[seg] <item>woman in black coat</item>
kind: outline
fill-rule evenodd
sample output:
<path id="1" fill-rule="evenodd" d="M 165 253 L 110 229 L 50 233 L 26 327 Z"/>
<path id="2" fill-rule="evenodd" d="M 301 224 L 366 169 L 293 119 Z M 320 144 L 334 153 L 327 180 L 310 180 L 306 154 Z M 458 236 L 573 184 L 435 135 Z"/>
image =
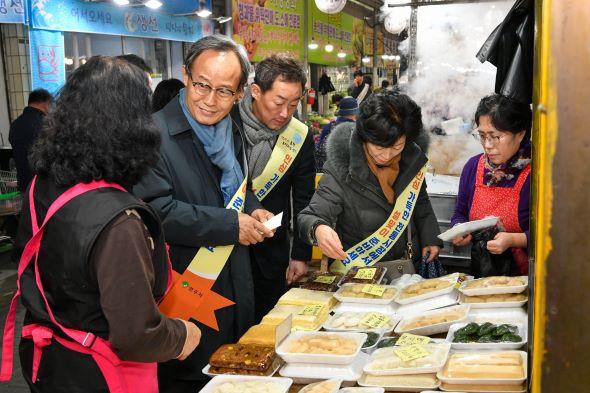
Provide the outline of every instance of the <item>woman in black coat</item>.
<path id="1" fill-rule="evenodd" d="M 406 95 L 387 92 L 372 95 L 361 105 L 359 118 L 356 123 L 344 123 L 334 129 L 328 141 L 328 157 L 319 186 L 308 207 L 299 214 L 300 237 L 312 244 L 317 244 L 326 256 L 336 259 L 347 259 L 346 250 L 373 234 L 386 222 L 399 196 L 409 184 L 413 183 L 415 177 L 427 162 L 426 156 L 414 141 L 423 137 L 423 131 L 420 107 Z M 423 182 L 419 191 L 411 218 L 412 233 L 416 235 L 423 256 L 430 252 L 429 261 L 438 256 L 443 243 L 436 236 L 441 233 Z M 379 260 L 384 261 L 404 258 L 407 247 L 407 228 L 391 248 Z"/>

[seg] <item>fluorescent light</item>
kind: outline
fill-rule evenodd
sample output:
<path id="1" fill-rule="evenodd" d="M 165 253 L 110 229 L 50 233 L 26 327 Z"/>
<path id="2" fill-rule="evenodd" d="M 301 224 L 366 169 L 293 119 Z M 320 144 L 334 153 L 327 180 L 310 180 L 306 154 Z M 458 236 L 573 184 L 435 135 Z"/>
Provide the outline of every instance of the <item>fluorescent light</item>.
<path id="1" fill-rule="evenodd" d="M 206 9 L 201 9 L 195 14 L 198 16 L 202 18 L 207 18 L 211 16 L 212 14 L 212 12 L 210 10 Z"/>
<path id="2" fill-rule="evenodd" d="M 147 7 L 151 9 L 156 9 L 160 8 L 163 4 L 158 0 L 149 0 L 144 3 L 144 5 Z"/>
<path id="3" fill-rule="evenodd" d="M 325 47 L 326 52 L 332 52 L 334 50 L 334 46 L 333 45 L 328 43 Z"/>
<path id="4" fill-rule="evenodd" d="M 233 19 L 232 18 L 231 16 L 223 16 L 225 17 L 220 17 L 217 19 L 218 23 L 222 24 L 227 22 Z"/>
<path id="5" fill-rule="evenodd" d="M 122 6 L 127 5 L 129 4 L 129 0 L 113 0 L 115 4 Z"/>
<path id="6" fill-rule="evenodd" d="M 67 65 L 73 65 L 74 62 L 72 58 L 65 57 L 64 60 L 64 64 Z"/>
<path id="7" fill-rule="evenodd" d="M 308 48 L 314 50 L 318 48 L 319 46 L 314 40 L 312 37 L 312 41 L 308 44 Z"/>
<path id="8" fill-rule="evenodd" d="M 360 60 L 364 63 L 369 63 L 371 59 L 367 56 L 364 57 Z"/>
<path id="9" fill-rule="evenodd" d="M 341 51 L 336 55 L 340 58 L 344 58 L 346 57 L 346 53 L 342 51 L 342 48 Z"/>

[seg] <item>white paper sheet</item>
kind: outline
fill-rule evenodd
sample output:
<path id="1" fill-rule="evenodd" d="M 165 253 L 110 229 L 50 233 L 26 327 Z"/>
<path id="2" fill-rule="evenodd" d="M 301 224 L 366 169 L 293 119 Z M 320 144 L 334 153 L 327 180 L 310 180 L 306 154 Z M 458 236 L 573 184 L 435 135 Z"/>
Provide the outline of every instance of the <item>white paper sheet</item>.
<path id="1" fill-rule="evenodd" d="M 276 215 L 264 223 L 265 227 L 266 227 L 271 230 L 273 230 L 281 226 L 283 214 L 283 212 L 282 212 L 277 215 Z"/>

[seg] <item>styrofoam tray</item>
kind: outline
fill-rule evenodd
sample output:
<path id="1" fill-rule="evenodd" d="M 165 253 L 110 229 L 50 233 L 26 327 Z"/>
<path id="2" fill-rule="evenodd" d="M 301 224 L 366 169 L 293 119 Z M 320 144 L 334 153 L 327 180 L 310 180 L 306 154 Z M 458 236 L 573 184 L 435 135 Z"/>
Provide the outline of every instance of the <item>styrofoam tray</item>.
<path id="1" fill-rule="evenodd" d="M 346 387 L 348 388 L 343 388 L 337 393 L 384 393 L 385 389 L 384 388 L 376 387 Z"/>
<path id="2" fill-rule="evenodd" d="M 445 279 L 449 281 L 452 285 L 446 288 L 430 292 L 404 299 L 401 298 L 401 294 L 403 290 L 399 293 L 395 301 L 397 303 L 403 305 L 409 304 L 422 301 L 427 299 L 434 298 L 453 292 L 460 276 L 457 272 L 449 275 L 429 280 L 435 280 Z M 421 283 L 428 280 L 424 280 L 417 283 Z M 404 288 L 405 290 L 409 285 Z"/>
<path id="3" fill-rule="evenodd" d="M 335 378 L 332 378 L 327 380 L 323 381 L 316 382 L 309 384 L 301 389 L 298 393 L 307 393 L 313 389 L 319 384 L 326 383 L 334 383 L 334 388 L 327 392 L 328 393 L 336 393 L 338 392 L 343 381 L 343 380 Z"/>
<path id="4" fill-rule="evenodd" d="M 451 393 L 526 393 L 528 389 L 516 390 L 507 392 L 506 390 L 487 390 L 483 391 L 480 389 L 469 389 L 468 386 L 470 385 L 464 385 L 467 386 L 460 391 L 452 390 L 453 391 L 445 389 L 445 384 L 441 383 L 439 389 L 446 392 Z M 433 393 L 438 393 L 436 392 L 430 392 Z M 428 393 L 426 392 L 421 392 L 424 393 Z"/>
<path id="5" fill-rule="evenodd" d="M 361 351 L 365 353 L 370 354 L 375 350 L 377 345 L 379 342 L 383 337 L 384 333 L 382 332 L 373 332 L 379 334 L 379 336 L 374 345 L 367 347 L 361 348 Z"/>
<path id="6" fill-rule="evenodd" d="M 490 295 L 497 294 L 520 293 L 526 290 L 528 286 L 528 276 L 519 276 L 523 281 L 524 279 L 525 284 L 517 286 L 506 286 L 490 287 L 482 288 L 466 289 L 465 287 L 467 284 L 478 280 L 465 281 L 459 289 L 461 292 L 468 296 Z"/>
<path id="7" fill-rule="evenodd" d="M 493 302 L 477 303 L 473 303 L 465 302 L 464 299 L 466 295 L 461 294 L 459 298 L 459 304 L 467 304 L 471 306 L 471 310 L 472 309 L 507 308 L 515 308 L 524 306 L 528 301 L 527 299 L 520 301 Z"/>
<path id="8" fill-rule="evenodd" d="M 272 366 L 272 372 L 266 376 L 270 377 L 273 376 L 280 368 L 280 367 L 285 363 L 278 358 L 273 362 Z M 235 375 L 239 376 L 241 375 L 233 374 L 218 374 L 212 373 L 209 371 L 211 367 L 209 363 L 202 369 L 202 373 L 206 375 L 214 377 L 214 376 L 221 375 Z"/>
<path id="9" fill-rule="evenodd" d="M 423 346 L 425 350 L 431 353 L 438 350 L 439 356 L 433 362 L 433 366 L 427 367 L 405 368 L 402 367 L 394 369 L 384 370 L 373 370 L 369 369 L 372 360 L 380 353 L 393 351 L 395 347 L 383 348 L 378 349 L 372 354 L 371 359 L 364 367 L 363 372 L 367 374 L 384 376 L 391 375 L 423 374 L 433 374 L 438 372 L 445 365 L 451 346 L 450 344 L 445 343 L 443 344 L 427 344 Z M 392 356 L 396 356 L 394 353 Z"/>
<path id="10" fill-rule="evenodd" d="M 371 284 L 380 285 L 380 284 L 383 280 L 387 271 L 387 267 L 383 267 L 383 270 L 377 281 L 374 283 L 367 281 L 367 284 Z M 346 276 L 347 275 L 343 275 L 341 279 L 339 281 L 337 285 L 339 287 L 347 283 L 349 282 L 342 282 L 345 280 Z M 377 267 L 375 266 L 365 266 L 369 268 L 372 267 Z"/>
<path id="11" fill-rule="evenodd" d="M 467 319 L 470 308 L 468 305 L 456 305 L 458 306 L 453 306 L 435 310 L 427 311 L 418 316 L 415 315 L 403 318 L 395 329 L 395 333 L 399 334 L 406 333 L 410 333 L 418 335 L 430 335 L 447 332 L 452 324 L 459 323 Z M 408 330 L 404 330 L 404 325 L 410 321 L 421 316 L 437 315 L 438 314 L 447 312 L 455 308 L 464 310 L 464 317 L 457 320 L 436 324 L 413 329 Z"/>
<path id="12" fill-rule="evenodd" d="M 438 238 L 446 242 L 450 242 L 457 237 L 472 233 L 483 229 L 492 227 L 496 225 L 499 219 L 498 217 L 488 217 L 480 220 L 476 220 L 459 224 L 456 225 L 444 232 L 439 235 L 438 234 Z"/>
<path id="13" fill-rule="evenodd" d="M 450 343 L 453 349 L 462 350 L 505 350 L 518 349 L 527 343 L 527 329 L 525 329 L 523 324 L 513 324 L 518 328 L 518 333 L 522 338 L 521 342 L 514 343 L 510 342 L 504 343 L 452 343 L 455 332 L 467 325 L 467 323 L 453 324 L 450 328 L 446 338 L 446 342 Z"/>
<path id="14" fill-rule="evenodd" d="M 424 311 L 428 311 L 455 305 L 459 303 L 459 295 L 457 291 L 453 289 L 453 291 L 444 295 L 433 298 L 428 299 L 417 302 L 404 305 L 399 305 L 397 310 L 397 314 L 403 317 L 407 316 L 416 315 L 423 313 Z"/>
<path id="15" fill-rule="evenodd" d="M 390 285 L 384 285 L 384 287 L 389 288 L 393 288 L 397 291 L 394 297 L 389 299 L 373 298 L 365 298 L 351 297 L 342 295 L 342 289 L 351 285 L 358 284 L 360 283 L 346 283 L 341 285 L 339 289 L 334 293 L 334 297 L 341 302 L 352 303 L 372 304 L 377 305 L 386 305 L 392 303 L 400 292 L 398 288 Z M 367 284 L 359 284 L 361 285 L 365 285 Z"/>
<path id="16" fill-rule="evenodd" d="M 401 290 L 407 286 L 424 280 L 425 279 L 421 276 L 417 274 L 404 274 L 400 277 L 392 280 L 389 284 Z"/>
<path id="17" fill-rule="evenodd" d="M 215 388 L 221 384 L 229 382 L 250 381 L 263 381 L 272 382 L 277 384 L 281 390 L 281 392 L 287 393 L 289 389 L 293 382 L 293 380 L 289 378 L 270 377 L 250 376 L 226 375 L 220 375 L 216 376 L 209 381 L 199 393 L 209 393 L 213 392 Z"/>
<path id="18" fill-rule="evenodd" d="M 344 365 L 352 363 L 356 359 L 360 352 L 363 345 L 367 338 L 366 333 L 350 332 L 307 332 L 300 331 L 296 332 L 292 332 L 280 345 L 275 352 L 284 360 L 289 363 L 331 364 Z M 346 338 L 352 339 L 357 342 L 357 348 L 354 354 L 348 355 L 314 354 L 292 353 L 287 350 L 292 341 L 307 336 L 331 336 L 336 335 Z"/>
<path id="19" fill-rule="evenodd" d="M 333 321 L 338 318 L 343 314 L 341 313 L 336 313 L 329 317 L 327 321 L 323 325 L 323 329 L 327 331 L 338 332 L 365 332 L 388 333 L 392 332 L 397 324 L 400 322 L 401 318 L 397 316 L 389 314 L 385 314 L 390 318 L 390 327 L 378 328 L 371 329 L 367 327 L 365 328 L 361 327 L 347 328 L 336 328 L 332 327 Z M 369 311 L 364 310 L 358 312 L 362 312 L 367 315 L 373 311 Z"/>
<path id="20" fill-rule="evenodd" d="M 522 308 L 511 308 L 489 309 L 475 309 L 471 308 L 467 320 L 464 322 L 475 322 L 479 323 L 490 322 L 496 324 L 501 324 L 505 323 L 512 324 L 523 324 L 525 327 L 528 326 L 528 313 Z"/>
<path id="21" fill-rule="evenodd" d="M 522 378 L 508 379 L 490 378 L 486 379 L 458 378 L 450 378 L 444 377 L 443 372 L 445 370 L 440 370 L 437 374 L 437 378 L 441 381 L 449 384 L 458 385 L 517 385 L 523 383 L 527 378 L 527 353 L 523 351 L 491 351 L 485 352 L 481 351 L 482 354 L 487 353 L 487 354 L 497 352 L 516 352 L 520 354 L 522 358 L 523 362 L 523 368 L 524 372 Z M 475 352 L 472 354 L 476 354 Z"/>
<path id="22" fill-rule="evenodd" d="M 384 314 L 393 315 L 397 314 L 397 310 L 399 305 L 394 302 L 390 303 L 386 305 L 378 305 L 366 303 L 367 304 L 355 303 L 343 303 L 338 303 L 331 311 L 335 313 L 352 312 L 379 312 Z"/>
<path id="23" fill-rule="evenodd" d="M 421 392 L 425 390 L 431 389 L 437 389 L 440 385 L 440 380 L 438 380 L 434 386 L 420 386 L 416 387 L 412 386 L 383 386 L 369 385 L 365 383 L 365 374 L 357 382 L 359 386 L 368 387 L 382 387 L 385 391 L 406 392 Z"/>
<path id="24" fill-rule="evenodd" d="M 302 384 L 307 384 L 330 378 L 335 378 L 353 382 L 358 380 L 361 377 L 363 368 L 370 356 L 364 353 L 359 353 L 352 363 L 347 365 L 321 364 L 297 363 L 288 363 L 279 370 L 279 375 L 293 379 L 295 383 Z"/>

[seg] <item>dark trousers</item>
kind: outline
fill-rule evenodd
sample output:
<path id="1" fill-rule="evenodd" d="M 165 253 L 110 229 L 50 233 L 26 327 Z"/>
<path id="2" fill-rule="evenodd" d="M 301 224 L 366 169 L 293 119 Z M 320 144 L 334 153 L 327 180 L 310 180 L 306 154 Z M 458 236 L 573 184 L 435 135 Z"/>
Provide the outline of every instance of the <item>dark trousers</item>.
<path id="1" fill-rule="evenodd" d="M 258 324 L 262 318 L 274 307 L 279 299 L 287 290 L 285 272 L 277 277 L 269 278 L 264 277 L 257 262 L 252 259 L 252 269 L 254 286 L 255 302 L 255 320 Z"/>
<path id="2" fill-rule="evenodd" d="M 158 376 L 159 390 L 160 393 L 197 393 L 207 384 L 208 380 L 188 381 L 170 378 L 160 375 Z"/>

